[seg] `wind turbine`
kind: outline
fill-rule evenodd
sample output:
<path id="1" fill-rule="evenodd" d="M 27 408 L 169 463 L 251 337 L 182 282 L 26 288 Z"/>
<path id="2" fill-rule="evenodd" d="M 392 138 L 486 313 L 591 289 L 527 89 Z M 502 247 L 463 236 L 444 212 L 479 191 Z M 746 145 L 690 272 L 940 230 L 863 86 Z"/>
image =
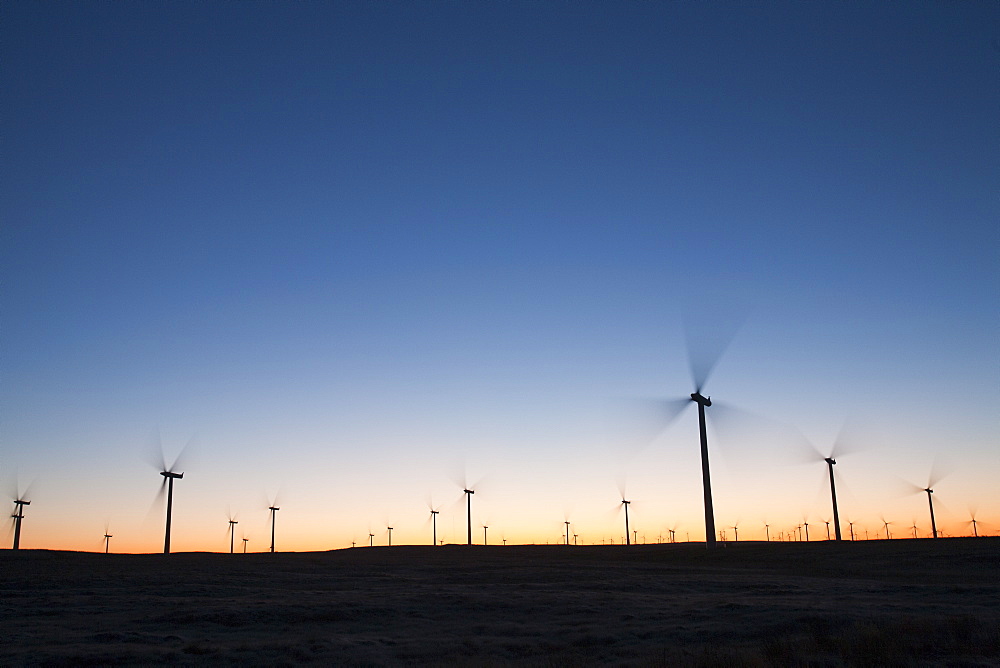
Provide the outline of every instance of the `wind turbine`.
<path id="1" fill-rule="evenodd" d="M 881 517 L 886 532 L 887 540 L 892 538 L 889 529 L 889 525 L 893 523 L 885 520 L 884 521 L 884 517 Z"/>
<path id="2" fill-rule="evenodd" d="M 736 522 L 732 528 L 733 528 L 734 532 L 734 542 L 738 542 L 738 522 Z"/>
<path id="3" fill-rule="evenodd" d="M 487 531 L 488 527 L 487 525 L 483 525 L 484 535 L 484 546 L 488 545 L 487 540 Z"/>
<path id="4" fill-rule="evenodd" d="M 624 507 L 625 515 L 625 540 L 627 545 L 631 544 L 630 543 L 629 522 L 628 517 L 628 508 L 631 502 L 623 498 L 621 503 Z"/>
<path id="5" fill-rule="evenodd" d="M 936 523 L 934 513 L 933 503 L 932 498 L 933 490 L 929 487 L 923 490 L 927 495 L 930 513 L 931 524 L 932 528 L 932 538 L 938 538 L 938 532 L 936 528 Z"/>
<path id="6" fill-rule="evenodd" d="M 974 537 L 978 537 L 977 521 L 976 516 L 976 510 L 970 510 L 970 519 L 964 523 L 967 525 L 971 525 L 972 529 L 973 529 Z"/>
<path id="7" fill-rule="evenodd" d="M 769 524 L 765 523 L 766 538 L 767 542 L 770 542 L 769 531 Z"/>
<path id="8" fill-rule="evenodd" d="M 909 484 L 913 493 L 923 492 L 927 495 L 932 533 L 932 538 L 938 538 L 939 534 L 936 525 L 932 495 L 937 484 L 950 473 L 950 470 L 946 470 L 939 458 L 936 458 L 932 464 L 931 470 L 926 487 L 921 488 L 917 485 Z"/>
<path id="9" fill-rule="evenodd" d="M 369 534 L 370 540 L 370 547 L 373 547 L 373 544 L 374 534 L 372 533 Z"/>
<path id="10" fill-rule="evenodd" d="M 387 527 L 388 535 L 388 545 L 390 548 L 392 544 L 391 540 L 393 527 L 389 526 Z"/>
<path id="11" fill-rule="evenodd" d="M 14 513 L 10 516 L 14 519 L 14 529 L 13 550 L 18 550 L 20 541 L 21 523 L 24 516 L 23 511 L 23 507 L 31 504 L 30 500 L 26 500 L 23 496 L 19 495 L 19 497 L 14 499 L 15 509 Z"/>
<path id="12" fill-rule="evenodd" d="M 468 545 L 472 546 L 472 530 L 471 507 L 471 497 L 475 492 L 467 487 L 462 491 L 465 493 L 467 501 L 468 530 Z"/>
<path id="13" fill-rule="evenodd" d="M 846 443 L 845 432 L 846 426 L 841 429 L 827 455 L 822 452 L 803 435 L 799 434 L 799 436 L 809 452 L 808 461 L 815 461 L 822 460 L 827 465 L 830 489 L 835 539 L 841 541 L 842 537 L 837 496 L 834 467 L 837 463 L 836 457 L 848 454 L 855 449 Z"/>
<path id="14" fill-rule="evenodd" d="M 109 552 L 109 548 L 110 540 L 113 536 L 108 533 L 109 529 L 109 525 L 110 524 L 106 523 L 104 536 L 103 536 L 105 544 L 105 553 L 108 554 Z"/>
<path id="15" fill-rule="evenodd" d="M 163 479 L 157 498 L 162 498 L 165 487 L 167 492 L 166 514 L 164 548 L 164 554 L 170 554 L 172 512 L 172 500 L 174 480 L 183 478 L 184 473 L 175 471 L 181 466 L 182 458 L 194 439 L 190 439 L 169 467 L 167 467 L 159 432 L 155 433 L 159 460 L 152 462 L 161 468 L 160 473 Z"/>
<path id="16" fill-rule="evenodd" d="M 439 511 L 431 509 L 430 514 L 432 519 L 433 529 L 432 545 L 437 545 L 436 530 L 436 521 Z"/>
<path id="17" fill-rule="evenodd" d="M 713 405 L 710 397 L 703 394 L 704 386 L 716 364 L 732 340 L 739 326 L 737 322 L 717 323 L 711 331 L 707 330 L 697 335 L 688 327 L 685 332 L 687 341 L 688 358 L 694 390 L 689 397 L 656 401 L 661 431 L 678 418 L 681 412 L 692 402 L 698 405 L 700 448 L 704 510 L 706 547 L 712 547 L 717 543 L 710 471 L 705 409 Z"/>
<path id="18" fill-rule="evenodd" d="M 230 553 L 233 554 L 234 552 L 235 528 L 235 525 L 239 523 L 236 521 L 232 515 L 229 515 L 228 520 L 228 533 L 230 534 L 231 544 L 231 548 Z"/>
<path id="19" fill-rule="evenodd" d="M 249 540 L 248 538 L 244 537 L 242 537 L 243 545 L 243 553 L 246 554 L 247 548 L 247 544 Z"/>
<path id="20" fill-rule="evenodd" d="M 566 545 L 569 546 L 570 528 L 570 523 L 567 519 L 564 523 L 565 523 L 566 529 Z"/>
<path id="21" fill-rule="evenodd" d="M 276 513 L 281 509 L 273 503 L 267 508 L 270 514 L 271 524 L 271 537 L 270 552 L 273 553 L 275 552 L 275 533 Z"/>

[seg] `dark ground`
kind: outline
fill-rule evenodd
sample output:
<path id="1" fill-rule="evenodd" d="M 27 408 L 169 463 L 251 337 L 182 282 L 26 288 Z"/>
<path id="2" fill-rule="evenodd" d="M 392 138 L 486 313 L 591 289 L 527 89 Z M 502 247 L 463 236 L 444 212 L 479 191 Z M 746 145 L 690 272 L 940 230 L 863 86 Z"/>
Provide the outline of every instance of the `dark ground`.
<path id="1" fill-rule="evenodd" d="M 1000 538 L 739 544 L 710 551 L 697 544 L 624 546 L 396 547 L 359 548 L 322 553 L 125 555 L 38 551 L 0 551 L 0 665 L 222 664 L 445 665 L 872 665 L 1000 666 Z"/>

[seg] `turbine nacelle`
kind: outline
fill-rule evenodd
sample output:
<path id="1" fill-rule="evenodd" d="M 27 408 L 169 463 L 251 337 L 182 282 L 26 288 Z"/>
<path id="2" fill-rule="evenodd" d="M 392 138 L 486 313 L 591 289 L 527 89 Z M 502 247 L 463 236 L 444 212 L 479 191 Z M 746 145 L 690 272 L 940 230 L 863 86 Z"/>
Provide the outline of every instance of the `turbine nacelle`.
<path id="1" fill-rule="evenodd" d="M 831 457 L 828 457 L 824 459 L 825 462 L 832 466 L 832 465 L 836 465 L 837 463 L 835 459 Z"/>
<path id="2" fill-rule="evenodd" d="M 711 406 L 712 404 L 710 397 L 706 397 L 701 394 L 700 391 L 695 391 L 697 392 L 691 394 L 690 396 L 693 401 L 703 406 Z"/>
<path id="3" fill-rule="evenodd" d="M 179 479 L 183 478 L 184 474 L 182 473 L 178 473 L 170 471 L 161 471 L 159 474 L 165 478 L 174 478 Z"/>
<path id="4" fill-rule="evenodd" d="M 464 493 L 468 494 L 472 494 L 476 493 L 472 490 L 466 489 L 463 489 Z"/>

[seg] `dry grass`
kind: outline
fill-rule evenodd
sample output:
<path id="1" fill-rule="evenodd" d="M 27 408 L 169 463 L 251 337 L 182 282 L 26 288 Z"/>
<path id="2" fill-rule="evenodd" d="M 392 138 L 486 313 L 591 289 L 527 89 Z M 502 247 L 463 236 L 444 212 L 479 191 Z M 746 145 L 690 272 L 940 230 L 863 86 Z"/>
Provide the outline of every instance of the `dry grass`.
<path id="1" fill-rule="evenodd" d="M 606 664 L 644 666 L 983 666 L 1000 664 L 1000 538 L 848 543 L 779 544 L 742 543 L 710 552 L 695 544 L 600 547 L 529 546 L 361 548 L 324 553 L 230 555 L 226 554 L 112 555 L 36 551 L 0 552 L 0 665 L 263 664 L 554 666 Z"/>

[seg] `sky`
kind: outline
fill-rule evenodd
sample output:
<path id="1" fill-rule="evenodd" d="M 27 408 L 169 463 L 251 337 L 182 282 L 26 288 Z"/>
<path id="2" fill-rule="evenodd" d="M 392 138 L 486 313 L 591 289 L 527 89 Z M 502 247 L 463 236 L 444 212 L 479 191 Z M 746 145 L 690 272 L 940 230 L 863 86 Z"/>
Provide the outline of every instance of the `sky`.
<path id="1" fill-rule="evenodd" d="M 174 495 L 173 550 L 228 551 L 227 519 L 252 551 L 268 549 L 268 504 L 278 502 L 277 550 L 324 550 L 372 543 L 430 543 L 429 507 L 438 508 L 438 539 L 465 542 L 464 485 L 472 485 L 474 540 L 547 543 L 562 541 L 568 520 L 579 543 L 621 542 L 623 494 L 637 541 L 704 540 L 697 414 L 693 405 L 668 424 L 652 421 L 650 409 L 694 391 L 690 364 L 715 364 L 705 386 L 716 529 L 744 540 L 823 526 L 831 517 L 826 466 L 804 441 L 826 456 L 840 436 L 836 466 L 843 531 L 930 534 L 925 488 L 933 475 L 939 530 L 964 535 L 973 512 L 981 532 L 1000 533 L 1000 123 L 1000 7 L 995 3 L 665 3 L 611 2 L 67 3 L 8 2 L 0 6 L 2 149 L 0 153 L 0 474 L 8 496 L 30 490 L 20 547 L 98 551 L 107 532 L 114 551 L 159 552 L 164 538 L 157 445 L 170 463 L 183 450 Z"/>

